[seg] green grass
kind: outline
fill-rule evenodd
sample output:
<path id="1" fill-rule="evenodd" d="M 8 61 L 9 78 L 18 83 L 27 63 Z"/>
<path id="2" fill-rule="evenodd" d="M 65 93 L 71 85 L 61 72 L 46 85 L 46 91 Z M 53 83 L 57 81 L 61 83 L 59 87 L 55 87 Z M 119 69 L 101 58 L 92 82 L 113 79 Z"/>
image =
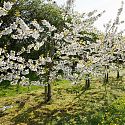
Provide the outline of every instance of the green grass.
<path id="1" fill-rule="evenodd" d="M 103 124 L 119 125 L 124 125 L 125 121 L 125 97 L 122 97 L 116 100 L 108 107 L 106 113 L 105 111 L 105 115 L 103 111 L 102 113 L 102 118 L 101 116 Z"/>
<path id="2" fill-rule="evenodd" d="M 30 86 L 28 89 L 28 86 L 21 86 L 17 87 L 17 85 L 10 85 L 8 81 L 6 81 L 1 84 L 0 85 L 0 97 L 6 97 L 15 96 L 22 93 L 25 93 L 36 90 L 41 89 L 41 87 L 37 86 Z"/>
<path id="3" fill-rule="evenodd" d="M 43 88 L 38 87 L 38 88 L 33 86 L 28 92 L 27 87 L 21 87 L 19 91 L 20 91 L 20 94 L 16 93 L 16 88 L 15 86 L 11 86 L 5 89 L 7 91 L 3 90 L 6 95 L 2 96 L 0 99 L 0 107 L 11 105 L 13 105 L 13 107 L 4 111 L 5 112 L 1 112 L 0 119 L 0 125 L 11 125 L 9 124 L 18 125 L 72 125 L 115 125 L 115 124 L 119 125 L 123 125 L 124 122 L 125 124 L 125 118 L 124 120 L 125 114 L 125 99 L 124 97 L 125 93 L 124 88 L 125 84 L 125 80 L 124 76 L 121 80 L 117 80 L 111 76 L 109 80 L 110 81 L 106 86 L 106 90 L 105 92 L 105 87 L 100 80 L 96 79 L 97 78 L 92 79 L 91 83 L 91 87 L 86 91 L 85 92 L 81 91 L 84 85 L 84 81 L 82 81 L 82 83 L 78 85 L 73 85 L 68 81 L 64 80 L 60 80 L 54 83 L 53 84 L 52 99 L 49 103 L 45 104 L 44 101 L 44 92 Z"/>

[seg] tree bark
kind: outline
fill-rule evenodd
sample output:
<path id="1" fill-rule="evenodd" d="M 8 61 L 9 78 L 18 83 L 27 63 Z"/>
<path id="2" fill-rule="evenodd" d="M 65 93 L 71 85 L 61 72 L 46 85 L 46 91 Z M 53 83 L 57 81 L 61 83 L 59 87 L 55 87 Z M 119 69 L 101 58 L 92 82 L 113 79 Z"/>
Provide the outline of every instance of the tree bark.
<path id="1" fill-rule="evenodd" d="M 90 78 L 86 79 L 85 88 L 86 91 L 90 86 L 90 79 L 88 79 Z"/>
<path id="2" fill-rule="evenodd" d="M 51 84 L 49 82 L 46 87 L 45 85 L 45 101 L 46 103 L 50 101 L 52 96 L 51 93 Z"/>
<path id="3" fill-rule="evenodd" d="M 104 83 L 108 83 L 109 79 L 109 77 L 108 73 L 109 72 L 105 73 Z"/>
<path id="4" fill-rule="evenodd" d="M 47 102 L 51 100 L 51 84 L 49 82 L 48 84 L 47 88 L 48 86 L 47 98 Z"/>
<path id="5" fill-rule="evenodd" d="M 47 98 L 48 88 L 49 87 L 45 86 L 45 102 L 47 102 Z"/>
<path id="6" fill-rule="evenodd" d="M 107 72 L 106 77 L 106 82 L 110 81 L 109 80 L 109 74 Z"/>
<path id="7" fill-rule="evenodd" d="M 118 69 L 117 71 L 117 78 L 118 80 L 120 76 L 119 71 Z"/>

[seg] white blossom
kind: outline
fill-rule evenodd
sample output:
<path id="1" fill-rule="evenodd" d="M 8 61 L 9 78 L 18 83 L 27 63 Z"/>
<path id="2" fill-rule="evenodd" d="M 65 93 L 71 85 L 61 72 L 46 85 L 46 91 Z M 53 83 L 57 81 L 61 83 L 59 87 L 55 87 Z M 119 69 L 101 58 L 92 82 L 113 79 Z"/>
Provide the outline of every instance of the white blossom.
<path id="1" fill-rule="evenodd" d="M 10 1 L 6 2 L 4 0 L 4 5 L 3 5 L 5 10 L 11 10 L 13 3 L 9 2 Z"/>

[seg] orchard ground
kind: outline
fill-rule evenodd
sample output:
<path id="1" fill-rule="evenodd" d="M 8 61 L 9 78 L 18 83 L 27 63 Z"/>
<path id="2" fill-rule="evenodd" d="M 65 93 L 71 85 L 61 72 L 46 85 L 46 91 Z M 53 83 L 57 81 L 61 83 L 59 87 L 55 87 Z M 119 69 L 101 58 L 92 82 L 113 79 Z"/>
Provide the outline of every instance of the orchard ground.
<path id="1" fill-rule="evenodd" d="M 53 83 L 53 91 L 52 100 L 46 104 L 44 102 L 44 91 L 43 87 L 39 87 L 31 86 L 31 88 L 23 87 L 20 86 L 20 88 L 17 93 L 17 91 L 16 86 L 0 86 L 1 91 L 0 92 L 0 125 L 56 125 L 123 125 L 125 122 L 125 86 L 125 77 L 120 77 L 118 81 L 115 77 L 115 72 L 114 74 L 112 73 L 109 78 L 109 82 L 105 86 L 103 83 L 100 79 L 94 78 L 91 79 L 91 87 L 87 90 L 84 93 L 84 79 L 80 84 L 76 85 L 72 85 L 69 81 L 64 80 L 60 80 Z M 4 108 L 4 107 L 9 107 L 5 109 Z"/>

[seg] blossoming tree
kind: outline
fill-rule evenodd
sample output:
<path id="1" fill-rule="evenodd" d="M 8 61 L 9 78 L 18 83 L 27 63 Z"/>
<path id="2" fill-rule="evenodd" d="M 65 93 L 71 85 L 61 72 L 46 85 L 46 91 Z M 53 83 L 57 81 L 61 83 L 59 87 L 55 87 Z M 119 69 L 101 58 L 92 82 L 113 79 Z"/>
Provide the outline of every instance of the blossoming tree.
<path id="1" fill-rule="evenodd" d="M 77 82 L 82 79 L 82 78 L 85 73 L 87 77 L 86 84 L 87 89 L 90 85 L 89 78 L 89 74 L 92 73 L 94 63 L 90 63 L 95 60 L 92 53 L 97 50 L 96 39 L 94 45 L 92 36 L 90 32 L 94 30 L 93 23 L 100 17 L 102 13 L 94 16 L 95 11 L 94 11 L 87 14 L 81 15 L 77 13 L 70 14 L 71 16 L 71 23 L 66 23 L 64 28 L 59 33 L 58 29 L 45 20 L 42 20 L 42 25 L 39 25 L 35 19 L 28 24 L 27 25 L 21 17 L 17 17 L 11 24 L 0 31 L 0 37 L 7 36 L 9 35 L 11 38 L 17 41 L 28 39 L 34 40 L 35 41 L 25 47 L 23 47 L 17 51 L 12 50 L 8 51 L 4 45 L 0 49 L 0 81 L 9 80 L 11 84 L 26 85 L 45 85 L 45 102 L 49 101 L 51 98 L 51 82 L 57 78 L 57 77 L 61 76 L 66 79 Z M 6 16 L 14 4 L 10 2 L 4 2 L 3 7 L 0 7 L 0 17 Z M 27 76 L 33 71 L 40 79 L 36 81 L 31 81 Z M 36 58 L 34 59 L 31 55 L 32 51 L 36 51 Z M 1 26 L 3 27 L 4 24 L 1 17 Z M 65 21 L 67 19 L 67 15 L 64 14 Z"/>

